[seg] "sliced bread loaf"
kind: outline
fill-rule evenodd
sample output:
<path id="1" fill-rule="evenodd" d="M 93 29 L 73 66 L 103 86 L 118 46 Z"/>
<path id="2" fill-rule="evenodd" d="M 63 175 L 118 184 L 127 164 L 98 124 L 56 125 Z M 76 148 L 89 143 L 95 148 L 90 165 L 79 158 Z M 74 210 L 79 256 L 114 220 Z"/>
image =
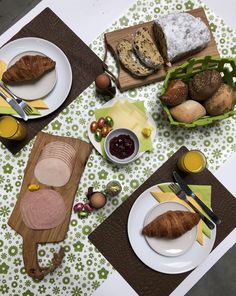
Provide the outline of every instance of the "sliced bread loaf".
<path id="1" fill-rule="evenodd" d="M 149 68 L 141 64 L 139 60 L 135 56 L 133 52 L 133 48 L 131 43 L 127 40 L 121 40 L 117 46 L 117 50 L 120 61 L 127 70 L 132 74 L 139 77 L 144 77 L 149 75 L 153 73 L 154 69 Z"/>
<path id="2" fill-rule="evenodd" d="M 154 69 L 159 69 L 164 63 L 163 59 L 158 50 L 147 28 L 143 27 L 136 31 L 133 43 L 133 47 L 138 57 L 144 65 Z"/>
<path id="3" fill-rule="evenodd" d="M 200 18 L 192 16 L 191 14 L 183 12 L 178 12 L 165 15 L 154 21 L 153 27 L 156 41 L 161 54 L 165 61 L 166 62 L 175 62 L 179 60 L 195 53 L 201 50 L 206 47 L 211 37 L 209 29 L 206 25 Z"/>

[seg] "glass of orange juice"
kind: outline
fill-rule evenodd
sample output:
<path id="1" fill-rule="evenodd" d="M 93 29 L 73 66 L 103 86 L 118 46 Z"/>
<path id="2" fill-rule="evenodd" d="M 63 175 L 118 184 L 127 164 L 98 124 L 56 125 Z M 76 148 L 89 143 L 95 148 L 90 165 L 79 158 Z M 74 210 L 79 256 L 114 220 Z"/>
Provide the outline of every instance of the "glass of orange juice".
<path id="1" fill-rule="evenodd" d="M 4 116 L 0 117 L 0 137 L 11 140 L 22 140 L 26 137 L 27 133 L 26 127 L 16 119 L 10 116 Z"/>
<path id="2" fill-rule="evenodd" d="M 198 150 L 191 150 L 187 152 L 178 159 L 177 165 L 180 170 L 186 172 L 193 173 L 197 173 L 203 171 L 206 167 L 207 162 L 206 159 L 205 155 L 200 151 Z"/>

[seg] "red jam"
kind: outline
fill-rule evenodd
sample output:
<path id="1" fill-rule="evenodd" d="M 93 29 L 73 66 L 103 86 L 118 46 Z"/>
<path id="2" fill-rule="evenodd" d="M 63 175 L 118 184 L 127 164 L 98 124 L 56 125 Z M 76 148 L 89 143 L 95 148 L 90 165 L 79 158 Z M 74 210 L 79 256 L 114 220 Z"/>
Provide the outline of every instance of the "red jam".
<path id="1" fill-rule="evenodd" d="M 111 139 L 109 145 L 109 150 L 112 155 L 120 159 L 124 159 L 127 158 L 132 155 L 135 149 L 135 147 L 133 139 L 128 135 L 126 135 L 122 134 L 118 136 Z"/>

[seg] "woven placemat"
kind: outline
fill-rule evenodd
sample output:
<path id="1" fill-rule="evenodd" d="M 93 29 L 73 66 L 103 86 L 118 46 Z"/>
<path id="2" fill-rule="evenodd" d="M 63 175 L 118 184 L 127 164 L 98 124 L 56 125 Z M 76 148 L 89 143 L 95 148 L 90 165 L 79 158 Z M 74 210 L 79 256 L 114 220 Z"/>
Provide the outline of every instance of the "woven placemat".
<path id="1" fill-rule="evenodd" d="M 192 271 L 181 274 L 169 275 L 154 271 L 140 261 L 133 251 L 130 245 L 127 234 L 127 224 L 129 213 L 133 204 L 140 194 L 150 187 L 160 183 L 172 181 L 172 171 L 177 170 L 176 163 L 178 158 L 187 151 L 187 147 L 182 147 L 163 165 L 117 209 L 93 232 L 90 234 L 89 238 L 96 247 L 122 276 L 133 288 L 140 296 L 168 296 Z M 218 180 L 206 169 L 202 173 L 194 174 L 182 174 L 183 178 L 190 184 L 212 185 L 212 206 L 213 210 L 220 218 L 223 222 L 217 228 L 216 240 L 213 249 L 228 236 L 228 235 L 236 226 L 236 200 Z"/>
<path id="2" fill-rule="evenodd" d="M 28 135 L 26 139 L 18 142 L 1 139 L 2 143 L 14 154 L 21 150 L 33 137 L 49 123 L 67 106 L 92 83 L 98 75 L 103 72 L 103 65 L 101 60 L 97 56 L 55 13 L 53 13 L 48 7 L 37 16 L 17 33 L 10 41 L 20 38 L 27 37 L 35 37 L 45 39 L 53 43 L 63 51 L 69 60 L 72 68 L 73 81 L 69 95 L 65 101 L 56 111 L 49 115 L 38 119 L 30 120 L 25 123 L 27 127 Z"/>

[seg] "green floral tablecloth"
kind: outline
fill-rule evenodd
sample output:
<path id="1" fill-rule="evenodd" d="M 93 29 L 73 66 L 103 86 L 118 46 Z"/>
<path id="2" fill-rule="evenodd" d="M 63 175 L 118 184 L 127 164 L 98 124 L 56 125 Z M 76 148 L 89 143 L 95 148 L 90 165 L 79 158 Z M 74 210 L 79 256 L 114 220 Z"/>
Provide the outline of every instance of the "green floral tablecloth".
<path id="1" fill-rule="evenodd" d="M 84 220 L 80 220 L 76 214 L 72 213 L 70 227 L 64 242 L 57 244 L 48 244 L 39 246 L 39 257 L 41 265 L 48 265 L 50 257 L 61 245 L 65 247 L 66 253 L 63 263 L 54 273 L 45 277 L 41 282 L 33 281 L 25 272 L 23 265 L 21 236 L 16 233 L 6 224 L 15 204 L 18 193 L 20 189 L 24 171 L 34 140 L 14 157 L 1 145 L 0 150 L 0 159 L 1 163 L 0 172 L 0 295 L 21 295 L 25 296 L 42 295 L 63 295 L 82 296 L 91 295 L 113 271 L 112 267 L 87 239 L 88 234 L 92 231 L 165 161 L 183 144 L 190 148 L 197 148 L 203 151 L 207 156 L 209 168 L 215 170 L 236 151 L 236 142 L 235 138 L 236 126 L 236 115 L 212 126 L 201 127 L 193 129 L 175 128 L 170 126 L 162 114 L 160 104 L 157 100 L 157 95 L 160 91 L 162 83 L 156 83 L 151 85 L 138 88 L 127 92 L 121 95 L 134 99 L 144 100 L 146 108 L 152 115 L 157 125 L 158 132 L 154 145 L 154 152 L 146 153 L 132 164 L 122 168 L 109 165 L 94 149 L 89 159 L 76 196 L 76 202 L 83 200 L 88 187 L 92 186 L 97 190 L 102 190 L 109 181 L 113 179 L 118 180 L 123 186 L 122 194 L 110 200 L 104 208 L 94 213 Z M 52 122 L 44 130 L 44 132 L 75 137 L 88 141 L 87 134 L 87 126 L 90 119 L 94 114 L 94 109 L 100 107 L 104 102 L 97 98 L 94 89 L 94 85 L 92 85 L 68 107 Z M 204 5 L 201 1 L 171 0 L 147 0 L 136 2 L 124 15 L 106 31 L 110 31 L 157 18 L 160 14 L 197 8 Z M 225 25 L 224 21 L 214 15 L 208 8 L 204 7 L 208 17 L 211 29 L 217 42 L 218 48 L 222 56 L 236 56 L 236 34 Z M 102 58 L 104 49 L 103 34 L 91 44 L 91 48 Z M 115 63 L 110 54 L 108 62 L 111 71 L 115 72 Z"/>

